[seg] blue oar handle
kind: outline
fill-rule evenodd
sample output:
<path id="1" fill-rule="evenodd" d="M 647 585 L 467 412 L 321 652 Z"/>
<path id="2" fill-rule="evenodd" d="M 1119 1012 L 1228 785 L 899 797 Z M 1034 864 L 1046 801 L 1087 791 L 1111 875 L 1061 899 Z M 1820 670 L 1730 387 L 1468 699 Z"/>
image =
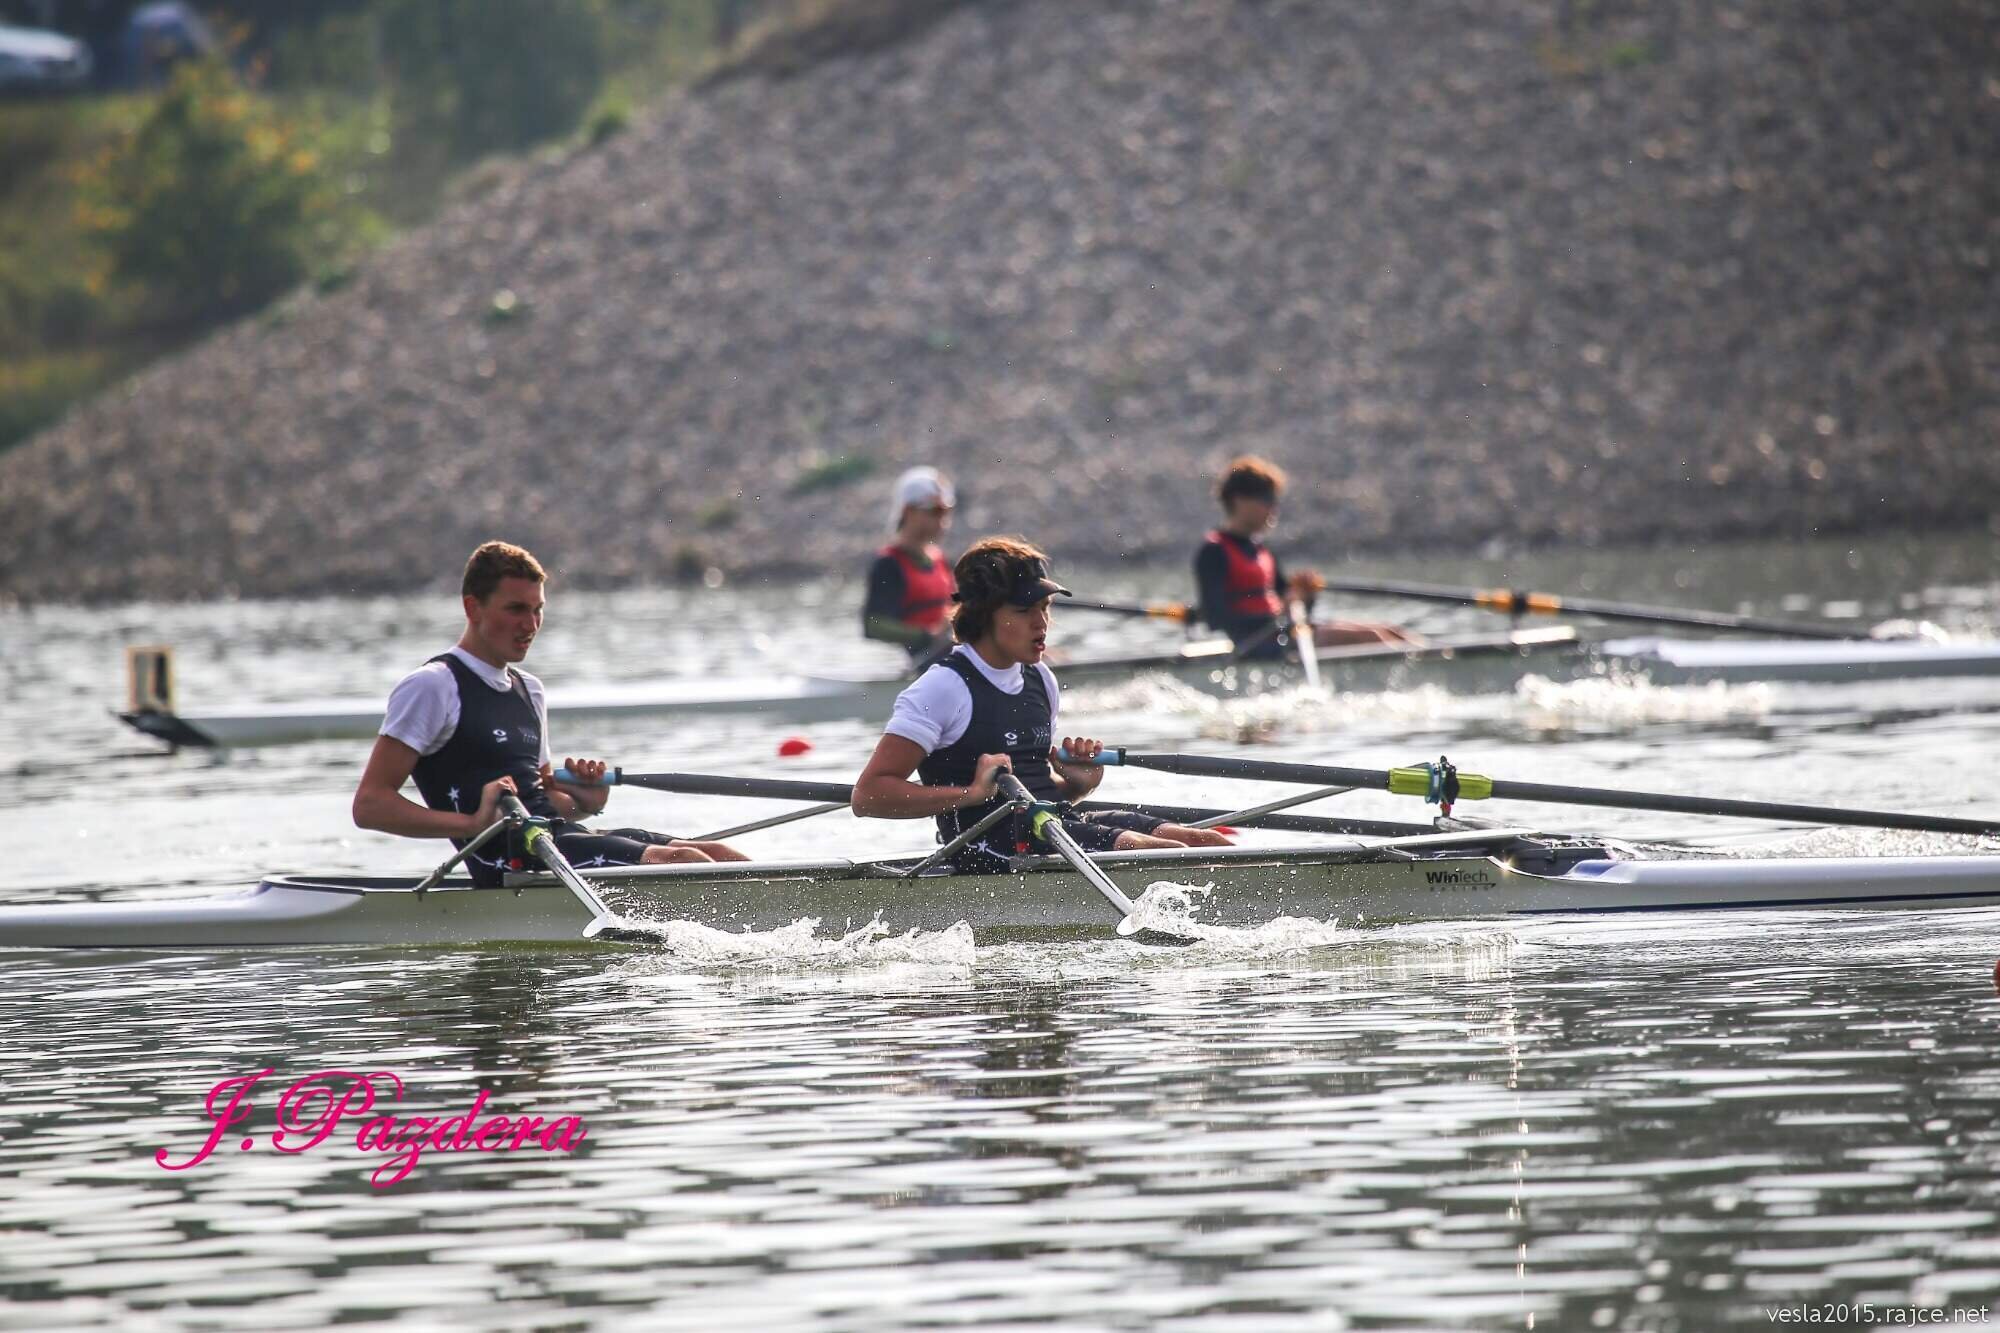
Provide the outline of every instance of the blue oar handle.
<path id="1" fill-rule="evenodd" d="M 1070 763 L 1074 762 L 1079 763 L 1089 762 L 1104 766 L 1116 766 L 1124 763 L 1124 753 L 1121 748 L 1105 747 L 1094 760 L 1082 760 L 1072 755 L 1066 747 L 1059 750 L 1058 758 L 1061 762 Z"/>
<path id="2" fill-rule="evenodd" d="M 572 785 L 586 787 L 596 785 L 610 786 L 619 784 L 622 779 L 622 770 L 618 768 L 608 768 L 599 783 L 586 782 L 566 767 L 555 769 L 553 776 L 556 781 Z"/>

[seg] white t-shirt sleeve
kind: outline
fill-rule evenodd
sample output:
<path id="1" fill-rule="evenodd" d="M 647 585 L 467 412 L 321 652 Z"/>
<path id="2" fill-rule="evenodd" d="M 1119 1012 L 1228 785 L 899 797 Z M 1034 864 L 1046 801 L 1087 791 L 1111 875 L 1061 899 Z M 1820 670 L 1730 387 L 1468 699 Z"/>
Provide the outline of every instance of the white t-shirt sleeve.
<path id="1" fill-rule="evenodd" d="M 391 692 L 379 733 L 406 744 L 421 756 L 435 753 L 444 746 L 456 729 L 460 712 L 458 692 L 449 666 L 440 661 L 424 665 L 403 678 Z"/>
<path id="2" fill-rule="evenodd" d="M 538 678 L 526 672 L 520 672 L 530 700 L 539 721 L 540 744 L 539 763 L 546 765 L 552 763 L 549 736 L 548 716 L 544 688 Z"/>
<path id="3" fill-rule="evenodd" d="M 973 705 L 970 691 L 962 678 L 945 666 L 933 666 L 898 696 L 884 733 L 913 741 L 927 754 L 954 743 L 963 736 L 971 720 Z"/>

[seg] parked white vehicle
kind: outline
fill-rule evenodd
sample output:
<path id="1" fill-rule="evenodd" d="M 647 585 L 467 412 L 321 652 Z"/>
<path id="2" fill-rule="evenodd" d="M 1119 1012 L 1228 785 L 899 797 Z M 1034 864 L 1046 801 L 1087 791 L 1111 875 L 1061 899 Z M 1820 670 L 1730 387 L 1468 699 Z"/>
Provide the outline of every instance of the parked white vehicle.
<path id="1" fill-rule="evenodd" d="M 93 65 L 89 49 L 84 43 L 52 31 L 0 24 L 0 93 L 65 92 L 82 88 L 89 83 Z"/>

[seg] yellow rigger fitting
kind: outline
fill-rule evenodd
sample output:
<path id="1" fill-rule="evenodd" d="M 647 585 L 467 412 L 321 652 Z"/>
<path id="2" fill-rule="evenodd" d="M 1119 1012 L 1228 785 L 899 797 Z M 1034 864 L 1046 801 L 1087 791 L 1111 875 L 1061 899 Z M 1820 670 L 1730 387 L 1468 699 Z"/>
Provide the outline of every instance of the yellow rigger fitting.
<path id="1" fill-rule="evenodd" d="M 1412 796 L 1429 800 L 1433 793 L 1434 771 L 1431 765 L 1390 769 L 1387 790 L 1392 794 Z M 1492 795 L 1493 780 L 1489 777 L 1460 771 L 1457 775 L 1458 787 L 1457 800 L 1489 799 Z"/>

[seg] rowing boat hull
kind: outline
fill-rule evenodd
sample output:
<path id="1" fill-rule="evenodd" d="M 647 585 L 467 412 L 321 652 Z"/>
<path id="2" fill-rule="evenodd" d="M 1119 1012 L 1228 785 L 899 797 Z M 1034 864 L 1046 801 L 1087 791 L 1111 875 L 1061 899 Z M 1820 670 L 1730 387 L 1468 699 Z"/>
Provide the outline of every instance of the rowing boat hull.
<path id="1" fill-rule="evenodd" d="M 1413 652 L 1385 644 L 1322 648 L 1318 654 L 1321 673 L 1331 690 L 1369 691 L 1429 682 L 1461 691 L 1504 689 L 1528 672 L 1566 679 L 1615 671 L 1665 685 L 1752 681 L 1846 683 L 1885 679 L 2000 675 L 2000 643 L 1965 643 L 1632 639 L 1586 643 L 1565 626 L 1454 639 Z M 753 714 L 778 723 L 885 717 L 907 678 L 799 676 L 753 681 L 673 680 L 550 692 L 551 721 L 569 728 L 650 719 Z M 379 700 L 334 699 L 197 711 L 120 713 L 137 730 L 176 746 L 229 748 L 374 736 L 383 717 Z M 1226 644 L 1194 643 L 1175 653 L 1081 660 L 1059 666 L 1067 688 L 1118 683 L 1146 673 L 1162 673 L 1223 695 L 1297 686 L 1302 675 L 1287 663 L 1233 663 Z"/>
<path id="2" fill-rule="evenodd" d="M 567 729 L 650 719 L 746 714 L 783 722 L 886 718 L 907 677 L 788 676 L 757 680 L 671 680 L 549 691 L 550 721 Z M 380 700 L 322 699 L 205 710 L 121 712 L 120 718 L 135 729 L 177 747 L 228 748 L 374 737 L 383 717 Z M 1322 649 L 1319 655 L 1328 682 L 1343 689 L 1383 688 L 1405 671 L 1463 670 L 1481 663 L 1497 669 L 1478 683 L 1481 688 L 1518 674 L 1522 663 L 1575 652 L 1575 634 L 1567 626 L 1450 639 L 1413 652 L 1397 646 L 1365 645 Z M 1281 664 L 1235 663 L 1227 642 L 1203 642 L 1173 652 L 1084 659 L 1059 665 L 1063 680 L 1071 687 L 1123 682 L 1145 673 L 1163 673 L 1224 694 L 1297 684 L 1298 672 Z"/>
<path id="3" fill-rule="evenodd" d="M 1658 685 L 1775 682 L 1843 684 L 1877 680 L 2000 675 L 2000 643 L 1986 641 L 1946 642 L 1879 640 L 1828 641 L 1806 640 L 1671 639 L 1650 637 L 1608 640 L 1596 645 L 1594 654 L 1605 667 L 1642 675 Z"/>
<path id="4" fill-rule="evenodd" d="M 1356 925 L 1433 919 L 1512 918 L 1729 910 L 1914 909 L 2000 905 L 2000 857 L 1875 858 L 1653 861 L 1585 859 L 1556 874 L 1523 871 L 1502 858 L 1454 852 L 1397 860 L 1350 848 L 1125 853 L 1099 859 L 1129 889 L 1160 881 L 1209 886 L 1195 901 L 1197 922 L 1247 929 L 1287 916 Z M 0 908 L 0 948 L 239 948 L 342 945 L 427 946 L 522 942 L 577 942 L 591 916 L 567 890 L 543 878 L 492 890 L 450 881 L 420 895 L 407 880 L 275 875 L 247 893 L 207 899 Z M 893 932 L 945 930 L 962 920 L 983 940 L 1058 938 L 1105 933 L 1113 923 L 1099 894 L 1066 867 L 1044 865 L 1008 875 L 896 877 L 854 862 L 818 862 L 731 867 L 679 866 L 593 872 L 591 879 L 622 914 L 634 920 L 687 920 L 725 931 L 770 930 L 810 917 L 831 932 L 879 920 Z"/>

